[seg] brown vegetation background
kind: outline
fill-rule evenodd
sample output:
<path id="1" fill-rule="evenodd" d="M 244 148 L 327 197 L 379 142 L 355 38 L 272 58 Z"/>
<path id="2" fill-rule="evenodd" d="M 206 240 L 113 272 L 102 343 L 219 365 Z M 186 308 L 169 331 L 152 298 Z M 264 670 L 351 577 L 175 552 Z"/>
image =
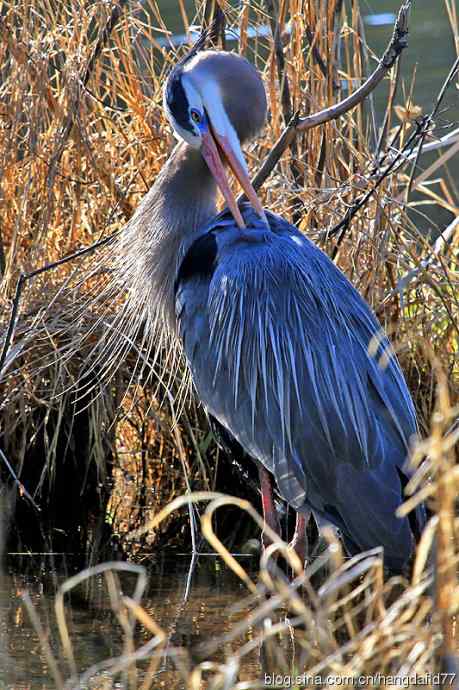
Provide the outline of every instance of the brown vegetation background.
<path id="1" fill-rule="evenodd" d="M 96 533 L 95 526 L 116 535 L 125 550 L 137 550 L 124 536 L 187 489 L 239 489 L 239 485 L 217 449 L 200 410 L 193 404 L 183 406 L 180 395 L 183 368 L 165 352 L 167 386 L 160 362 L 148 365 L 152 344 L 106 337 L 114 331 L 124 295 L 110 293 L 112 247 L 110 243 L 24 281 L 13 337 L 2 373 L 1 446 L 24 488 L 35 498 L 46 524 L 62 529 L 80 546 Z M 121 230 L 169 155 L 173 139 L 162 110 L 162 87 L 169 69 L 185 48 L 157 42 L 170 35 L 155 2 L 121 4 L 114 19 L 116 4 L 12 1 L 0 4 L 0 248 L 2 327 L 5 343 L 18 278 Z M 339 119 L 299 134 L 261 191 L 266 207 L 294 221 L 336 261 L 372 306 L 392 337 L 416 403 L 422 432 L 428 434 L 434 410 L 439 370 L 447 383 L 452 399 L 443 413 L 442 433 L 451 428 L 458 395 L 457 220 L 459 200 L 457 187 L 446 163 L 456 142 L 440 145 L 435 118 L 426 122 L 411 97 L 412 83 L 402 83 L 397 65 L 382 86 L 389 93 L 386 114 L 375 114 L 370 98 Z M 255 62 L 264 75 L 271 112 L 266 132 L 247 152 L 250 168 L 255 173 L 294 112 L 307 115 L 335 103 L 356 90 L 377 63 L 365 42 L 359 2 L 286 0 L 279 5 L 224 6 L 228 25 L 238 30 L 239 40 L 227 44 Z M 188 534 L 186 509 L 180 522 L 171 518 L 146 537 L 148 544 L 181 543 Z M 40 536 L 32 507 L 23 499 L 18 499 L 14 538 L 32 543 Z M 420 233 L 420 198 L 449 212 L 452 224 Z M 341 234 L 327 234 L 381 177 L 380 186 Z M 438 145 L 437 157 L 425 172 L 412 168 L 419 142 Z M 179 4 L 185 30 L 193 20 L 200 23 L 210 7 L 198 7 L 193 17 Z M 389 175 L 383 172 L 417 130 L 420 134 Z M 452 40 L 459 45 L 455 4 L 445 0 L 451 23 Z M 249 29 L 269 24 L 274 34 L 250 38 Z M 11 482 L 10 470 L 1 462 L 4 479 Z M 384 128 L 373 129 L 383 118 Z M 432 93 L 432 110 L 438 96 Z"/>
<path id="2" fill-rule="evenodd" d="M 109 536 L 133 559 L 155 553 L 163 544 L 189 545 L 188 504 L 181 496 L 189 490 L 228 490 L 257 502 L 257 496 L 220 455 L 200 409 L 191 401 L 183 402 L 183 366 L 169 351 L 154 359 L 155 344 L 116 330 L 125 295 L 111 291 L 113 241 L 24 280 L 20 301 L 15 298 L 19 278 L 122 230 L 167 158 L 173 140 L 160 103 L 166 74 L 184 49 L 158 42 L 169 35 L 156 3 L 65 2 L 2 0 L 0 7 L 0 214 L 1 330 L 5 357 L 1 374 L 0 429 L 0 472 L 17 504 L 11 520 L 10 542 L 32 548 L 41 542 L 54 549 L 92 549 L 89 562 L 98 561 Z M 439 94 L 432 94 L 433 118 L 424 119 L 411 95 L 414 81 L 402 82 L 397 64 L 381 87 L 388 93 L 386 113 L 375 113 L 370 98 L 339 119 L 299 134 L 261 191 L 266 207 L 294 221 L 331 256 L 368 300 L 391 335 L 416 403 L 423 438 L 412 455 L 418 470 L 408 489 L 406 509 L 425 496 L 433 515 L 420 546 L 411 582 L 399 580 L 384 584 L 381 561 L 375 554 L 345 564 L 337 543 L 291 587 L 262 568 L 258 587 L 236 564 L 217 536 L 230 548 L 259 532 L 251 504 L 233 500 L 217 513 L 214 502 L 203 522 L 204 534 L 249 589 L 246 623 L 203 643 L 193 654 L 175 647 L 136 601 L 117 593 L 112 575 L 106 579 L 113 605 L 126 637 L 125 654 L 112 664 L 124 670 L 131 687 L 138 687 L 132 621 L 137 620 L 149 642 L 149 667 L 140 687 L 151 688 L 159 662 L 169 654 L 186 688 L 200 688 L 203 674 L 213 689 L 262 687 L 237 683 L 237 673 L 247 655 L 259 644 L 277 672 L 291 672 L 293 668 L 338 674 L 427 672 L 452 668 L 456 648 L 458 525 L 455 509 L 459 474 L 456 465 L 459 324 L 457 267 L 459 192 L 447 163 L 457 149 L 457 138 L 441 142 Z M 228 25 L 238 30 L 239 39 L 227 45 L 252 59 L 263 73 L 271 112 L 265 134 L 246 153 L 254 174 L 293 113 L 312 114 L 352 93 L 377 64 L 366 42 L 358 0 L 283 0 L 277 4 L 223 5 Z M 77 668 L 59 606 L 57 610 L 65 665 L 76 679 Z M 378 181 L 378 189 L 339 234 L 329 232 Z M 36 626 L 55 686 L 63 688 L 63 676 L 47 645 L 47 635 Z M 447 212 L 448 225 L 425 224 L 422 202 Z M 178 0 L 185 31 L 210 13 L 211 4 L 189 15 Z M 459 48 L 455 0 L 444 0 L 454 45 Z M 427 170 L 413 167 L 420 142 L 435 152 Z M 275 34 L 250 38 L 248 29 L 268 25 Z M 428 552 L 435 535 L 434 575 L 428 571 Z M 328 574 L 319 589 L 312 583 L 322 566 Z M 285 649 L 296 638 L 295 664 Z M 279 623 L 270 630 L 263 623 L 268 614 Z M 271 596 L 258 606 L 258 595 L 268 592 Z M 71 580 L 57 599 L 78 583 Z M 308 596 L 297 595 L 300 583 Z"/>

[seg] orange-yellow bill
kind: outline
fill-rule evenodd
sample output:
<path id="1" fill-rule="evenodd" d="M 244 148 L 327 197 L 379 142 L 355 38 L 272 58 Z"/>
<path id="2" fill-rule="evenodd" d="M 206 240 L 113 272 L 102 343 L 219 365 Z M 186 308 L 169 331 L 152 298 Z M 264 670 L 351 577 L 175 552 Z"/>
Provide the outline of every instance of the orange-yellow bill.
<path id="1" fill-rule="evenodd" d="M 239 182 L 247 198 L 260 218 L 267 224 L 267 221 L 263 207 L 253 187 L 248 174 L 246 170 L 233 150 L 227 137 L 222 136 L 215 133 L 214 136 L 236 178 Z"/>
<path id="2" fill-rule="evenodd" d="M 224 197 L 228 207 L 240 229 L 246 227 L 240 211 L 235 197 L 230 187 L 218 148 L 219 147 L 229 166 L 230 167 L 248 199 L 259 216 L 267 223 L 266 217 L 261 203 L 252 185 L 249 177 L 245 169 L 234 152 L 227 138 L 221 135 L 213 134 L 210 129 L 202 133 L 202 143 L 201 152 L 216 182 Z"/>
<path id="3" fill-rule="evenodd" d="M 209 168 L 216 182 L 224 197 L 228 207 L 240 229 L 246 227 L 234 195 L 230 187 L 216 144 L 210 131 L 206 131 L 202 135 L 201 153 Z"/>

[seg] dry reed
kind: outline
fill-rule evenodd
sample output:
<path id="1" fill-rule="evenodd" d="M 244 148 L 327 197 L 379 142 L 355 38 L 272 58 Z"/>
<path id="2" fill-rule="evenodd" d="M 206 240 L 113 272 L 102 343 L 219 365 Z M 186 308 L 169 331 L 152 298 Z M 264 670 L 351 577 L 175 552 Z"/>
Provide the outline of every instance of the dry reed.
<path id="1" fill-rule="evenodd" d="M 261 193 L 266 207 L 293 220 L 331 255 L 373 307 L 393 339 L 415 399 L 424 439 L 414 453 L 414 463 L 429 455 L 411 483 L 408 507 L 425 495 L 434 514 L 419 548 L 412 582 L 384 581 L 380 557 L 375 552 L 346 563 L 336 542 L 288 587 L 281 573 L 263 566 L 256 586 L 211 529 L 210 513 L 225 499 L 214 497 L 203 517 L 203 532 L 256 598 L 246 607 L 257 634 L 247 638 L 248 622 L 234 629 L 230 636 L 202 642 L 203 663 L 194 663 L 186 649 L 165 647 L 167 636 L 140 606 L 140 599 L 118 595 L 113 579 L 106 582 L 126 641 L 124 655 L 87 671 L 76 668 L 61 606 L 57 612 L 64 657 L 70 662 L 71 680 L 65 681 L 62 663 L 53 657 L 30 602 L 24 601 L 36 626 L 57 688 L 78 687 L 107 668 L 111 678 L 123 672 L 126 688 L 157 688 L 158 665 L 165 654 L 174 666 L 177 687 L 227 689 L 264 687 L 260 680 L 237 681 L 245 656 L 261 645 L 267 673 L 335 676 L 343 679 L 378 673 L 400 678 L 447 669 L 456 647 L 458 526 L 454 511 L 458 479 L 454 450 L 457 439 L 458 363 L 457 259 L 459 195 L 446 163 L 459 146 L 457 134 L 442 139 L 435 131 L 436 117 L 416 125 L 418 112 L 409 92 L 400 103 L 400 71 L 396 65 L 389 74 L 389 98 L 382 131 L 375 129 L 377 118 L 371 98 L 336 120 L 298 134 Z M 124 6 L 106 41 L 100 43 L 102 29 L 110 20 L 111 4 L 58 3 L 3 0 L 0 5 L 0 248 L 2 329 L 6 335 L 18 277 L 120 231 L 167 158 L 172 138 L 161 108 L 161 90 L 165 75 L 182 50 L 158 43 L 168 32 L 155 1 Z M 179 403 L 184 368 L 166 351 L 151 360 L 152 345 L 139 333 L 136 340 L 120 330 L 118 316 L 125 295 L 111 293 L 111 242 L 25 281 L 11 345 L 2 371 L 1 444 L 18 477 L 41 506 L 55 499 L 54 483 L 64 457 L 75 464 L 79 493 L 92 483 L 101 486 L 102 514 L 133 556 L 145 523 L 148 544 L 158 545 L 176 523 L 176 510 L 186 518 L 190 503 L 205 496 L 177 497 L 194 487 L 215 490 L 219 457 L 198 407 Z M 239 29 L 239 40 L 229 45 L 253 60 L 264 74 L 271 114 L 266 133 L 248 151 L 249 166 L 255 172 L 295 111 L 304 116 L 332 105 L 359 87 L 375 63 L 364 38 L 359 2 L 283 0 L 277 5 L 254 3 L 224 7 L 228 26 Z M 417 229 L 422 201 L 450 212 L 451 221 L 435 242 Z M 379 178 L 378 189 L 336 237 L 330 232 Z M 413 166 L 420 142 L 438 156 L 421 174 Z M 135 620 L 152 636 L 146 645 L 136 651 L 133 634 Z M 196 18 L 181 1 L 179 9 L 185 26 L 201 21 L 207 8 L 198 8 Z M 456 10 L 452 0 L 444 0 L 455 42 L 459 46 Z M 249 30 L 270 21 L 276 35 L 250 37 Z M 436 566 L 429 572 L 426 557 L 435 534 L 437 538 Z M 84 453 L 79 455 L 74 429 L 84 419 Z M 329 573 L 319 590 L 311 582 L 312 573 L 324 569 Z M 259 521 L 249 503 L 233 498 L 231 502 Z M 413 147 L 399 154 L 418 125 L 420 136 L 413 138 Z M 215 656 L 216 649 L 229 650 L 234 638 L 238 651 Z M 284 643 L 294 629 L 295 653 Z M 31 474 L 34 448 L 42 462 Z"/>

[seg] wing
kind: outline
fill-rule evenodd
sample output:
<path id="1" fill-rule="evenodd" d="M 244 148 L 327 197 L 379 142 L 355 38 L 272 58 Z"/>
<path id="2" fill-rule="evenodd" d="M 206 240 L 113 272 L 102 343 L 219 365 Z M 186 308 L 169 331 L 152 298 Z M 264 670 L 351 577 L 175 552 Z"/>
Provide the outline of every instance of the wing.
<path id="1" fill-rule="evenodd" d="M 193 244 L 183 262 L 176 281 L 176 312 L 181 336 L 198 395 L 209 412 L 230 432 L 247 453 L 261 461 L 274 475 L 281 494 L 298 511 L 309 506 L 340 527 L 354 551 L 383 544 L 397 562 L 413 549 L 409 521 L 395 518 L 395 511 L 401 502 L 404 466 L 410 437 L 417 432 L 412 401 L 396 359 L 381 328 L 367 304 L 326 255 L 284 220 L 268 213 L 271 230 L 257 224 L 248 210 L 244 213 L 250 229 L 241 232 L 225 214 Z"/>

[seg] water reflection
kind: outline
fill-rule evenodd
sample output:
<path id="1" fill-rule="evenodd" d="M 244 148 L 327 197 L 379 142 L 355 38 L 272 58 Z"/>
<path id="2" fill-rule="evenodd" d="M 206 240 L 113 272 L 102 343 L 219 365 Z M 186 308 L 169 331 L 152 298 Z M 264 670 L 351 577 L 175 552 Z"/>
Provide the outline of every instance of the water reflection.
<path id="1" fill-rule="evenodd" d="M 194 569 L 187 600 L 185 597 L 190 559 L 182 558 L 164 559 L 152 565 L 148 571 L 148 589 L 142 600 L 143 607 L 168 635 L 168 647 L 185 647 L 194 663 L 202 660 L 202 642 L 230 630 L 237 621 L 247 616 L 247 608 L 234 612 L 234 603 L 243 600 L 247 592 L 234 575 L 215 557 L 201 557 Z M 71 575 L 80 569 L 63 557 L 53 564 L 49 559 L 21 558 L 21 562 L 10 558 L 0 579 L 0 688 L 19 690 L 33 689 L 50 690 L 55 686 L 38 638 L 21 598 L 22 592 L 27 591 L 45 629 L 54 656 L 62 661 L 63 656 L 59 640 L 54 609 L 56 589 Z M 74 590 L 66 598 L 66 614 L 77 667 L 80 673 L 102 660 L 120 655 L 123 649 L 123 634 L 111 605 L 104 576 L 99 575 Z M 160 667 L 155 687 L 181 688 L 184 684 L 169 661 Z M 258 655 L 247 658 L 240 680 L 259 677 Z M 121 574 L 120 583 L 123 591 L 129 595 L 135 587 L 135 577 L 130 574 Z M 136 648 L 145 643 L 151 636 L 137 626 L 135 638 Z M 65 679 L 71 675 L 70 669 L 63 662 L 59 665 Z M 228 648 L 221 651 L 221 661 L 232 649 Z M 244 559 L 244 567 L 251 561 Z M 251 637 L 250 628 L 245 635 Z"/>

